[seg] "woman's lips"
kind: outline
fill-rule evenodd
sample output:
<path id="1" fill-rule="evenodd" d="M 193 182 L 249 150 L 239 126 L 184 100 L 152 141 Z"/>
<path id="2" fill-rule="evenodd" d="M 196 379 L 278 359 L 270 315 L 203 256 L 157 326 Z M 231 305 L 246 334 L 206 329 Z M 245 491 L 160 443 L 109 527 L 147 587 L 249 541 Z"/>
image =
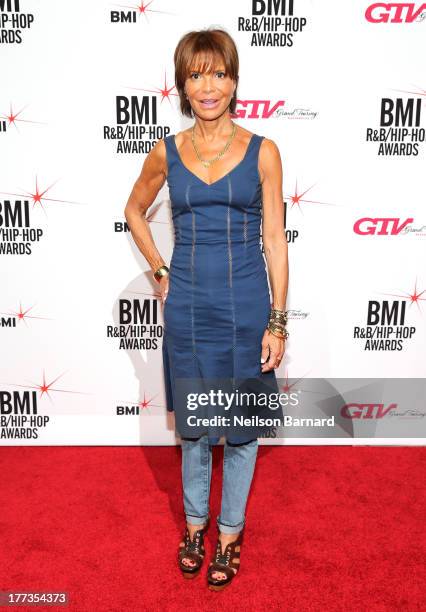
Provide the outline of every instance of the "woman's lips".
<path id="1" fill-rule="evenodd" d="M 201 106 L 207 109 L 215 108 L 219 103 L 219 101 L 214 99 L 206 99 L 204 100 L 200 100 L 199 102 Z"/>

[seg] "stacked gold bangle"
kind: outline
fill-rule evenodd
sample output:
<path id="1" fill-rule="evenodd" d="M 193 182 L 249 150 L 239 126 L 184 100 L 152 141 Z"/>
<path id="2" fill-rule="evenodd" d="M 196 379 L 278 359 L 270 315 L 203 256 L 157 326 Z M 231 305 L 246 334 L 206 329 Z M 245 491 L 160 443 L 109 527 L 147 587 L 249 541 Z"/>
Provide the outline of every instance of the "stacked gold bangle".
<path id="1" fill-rule="evenodd" d="M 289 332 L 286 330 L 287 318 L 287 310 L 285 313 L 283 310 L 272 308 L 271 311 L 267 328 L 272 334 L 280 338 L 285 339 L 289 336 Z"/>

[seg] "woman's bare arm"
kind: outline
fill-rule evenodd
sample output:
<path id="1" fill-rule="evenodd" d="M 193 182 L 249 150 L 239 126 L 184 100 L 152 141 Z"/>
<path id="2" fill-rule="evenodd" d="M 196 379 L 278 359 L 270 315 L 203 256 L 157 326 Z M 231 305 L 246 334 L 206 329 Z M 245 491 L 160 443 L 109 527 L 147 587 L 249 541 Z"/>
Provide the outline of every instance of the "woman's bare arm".
<path id="1" fill-rule="evenodd" d="M 288 286 L 288 246 L 285 234 L 284 223 L 284 211 L 282 181 L 283 173 L 280 152 L 274 141 L 265 138 L 259 152 L 259 168 L 262 184 L 263 213 L 262 228 L 262 237 L 273 299 L 273 307 L 285 310 Z"/>
<path id="2" fill-rule="evenodd" d="M 262 185 L 263 216 L 262 223 L 262 239 L 266 258 L 274 308 L 285 310 L 288 286 L 288 248 L 284 226 L 284 210 L 282 184 L 282 165 L 279 150 L 274 141 L 265 138 L 262 142 L 259 154 L 259 172 Z M 284 339 L 280 338 L 266 329 L 262 340 L 261 365 L 262 373 L 279 366 L 284 353 Z"/>
<path id="3" fill-rule="evenodd" d="M 134 240 L 137 246 L 149 264 L 153 272 L 154 272 L 165 263 L 154 243 L 149 224 L 146 218 L 146 212 L 157 196 L 166 179 L 167 171 L 167 167 L 166 150 L 164 140 L 160 140 L 156 144 L 146 158 L 143 165 L 141 172 L 134 185 L 124 210 L 124 214 Z"/>

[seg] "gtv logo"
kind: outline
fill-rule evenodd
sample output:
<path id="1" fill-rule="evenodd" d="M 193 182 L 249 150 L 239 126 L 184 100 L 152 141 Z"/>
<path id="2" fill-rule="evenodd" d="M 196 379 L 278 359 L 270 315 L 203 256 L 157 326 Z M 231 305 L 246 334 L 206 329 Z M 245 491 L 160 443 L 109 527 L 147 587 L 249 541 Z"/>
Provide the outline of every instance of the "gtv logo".
<path id="1" fill-rule="evenodd" d="M 417 9 L 415 3 L 382 3 L 378 2 L 371 5 L 366 9 L 365 16 L 366 20 L 372 23 L 412 23 L 426 11 L 426 3 L 419 4 Z"/>
<path id="2" fill-rule="evenodd" d="M 380 419 L 386 416 L 389 412 L 391 410 L 397 407 L 397 404 L 391 404 L 386 408 L 384 404 L 366 404 L 350 403 L 343 406 L 341 410 L 341 416 L 350 419 Z"/>
<path id="3" fill-rule="evenodd" d="M 284 100 L 277 101 L 271 108 L 271 100 L 237 100 L 237 108 L 233 116 L 236 117 L 250 119 L 252 118 L 257 119 L 261 118 L 266 119 L 270 118 L 280 107 L 284 106 Z"/>
<path id="4" fill-rule="evenodd" d="M 410 218 L 403 220 L 399 218 L 370 218 L 366 217 L 357 220 L 353 227 L 354 232 L 359 235 L 399 235 L 409 224 L 413 223 L 414 219 Z"/>

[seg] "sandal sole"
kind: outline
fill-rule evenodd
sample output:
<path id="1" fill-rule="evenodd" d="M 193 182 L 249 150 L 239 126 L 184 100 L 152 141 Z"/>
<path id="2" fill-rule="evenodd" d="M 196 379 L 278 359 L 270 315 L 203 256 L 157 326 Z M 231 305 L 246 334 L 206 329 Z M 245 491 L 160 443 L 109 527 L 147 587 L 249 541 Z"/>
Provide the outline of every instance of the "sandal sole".
<path id="1" fill-rule="evenodd" d="M 192 579 L 196 577 L 200 572 L 200 570 L 197 570 L 199 571 L 188 573 L 190 572 L 182 572 L 183 577 L 186 579 Z"/>
<path id="2" fill-rule="evenodd" d="M 208 584 L 208 586 L 209 590 L 216 591 L 220 591 L 224 589 L 231 584 L 228 582 L 222 585 L 216 585 Z"/>
<path id="3" fill-rule="evenodd" d="M 219 591 L 224 589 L 232 583 L 232 581 L 236 578 L 237 574 L 235 574 L 233 578 L 230 579 L 232 580 L 227 581 L 222 584 L 216 584 L 209 582 L 207 583 L 209 589 L 215 591 Z"/>
<path id="4" fill-rule="evenodd" d="M 185 571 L 179 564 L 179 568 L 181 572 L 181 573 L 185 579 L 192 579 L 196 577 L 200 572 L 202 568 L 202 566 L 201 566 L 196 570 L 191 572 Z"/>

